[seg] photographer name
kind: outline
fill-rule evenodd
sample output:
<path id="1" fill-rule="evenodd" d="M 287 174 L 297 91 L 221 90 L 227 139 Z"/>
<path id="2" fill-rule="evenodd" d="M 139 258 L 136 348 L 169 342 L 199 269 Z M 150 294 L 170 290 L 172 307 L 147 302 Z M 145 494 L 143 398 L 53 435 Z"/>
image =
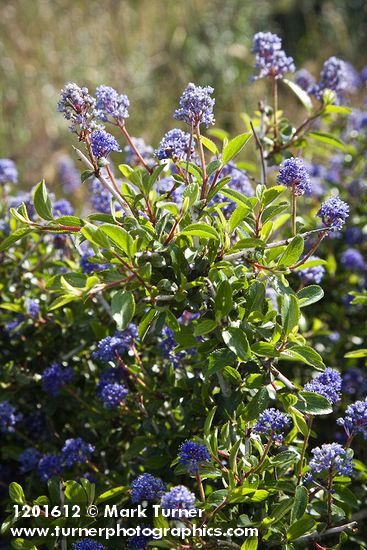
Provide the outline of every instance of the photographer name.
<path id="1" fill-rule="evenodd" d="M 148 508 L 139 505 L 134 508 L 122 508 L 116 505 L 106 505 L 104 512 L 104 517 L 125 518 L 147 518 Z M 202 517 L 204 510 L 195 508 L 187 510 L 183 509 L 178 509 L 172 510 L 163 508 L 159 505 L 152 505 L 151 507 L 154 517 L 158 517 L 160 516 L 172 518 L 187 518 Z"/>

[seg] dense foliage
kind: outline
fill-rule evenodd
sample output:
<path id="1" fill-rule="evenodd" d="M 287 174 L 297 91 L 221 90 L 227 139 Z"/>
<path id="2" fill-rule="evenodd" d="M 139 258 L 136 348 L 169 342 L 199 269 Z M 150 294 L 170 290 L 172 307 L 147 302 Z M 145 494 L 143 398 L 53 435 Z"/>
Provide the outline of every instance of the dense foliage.
<path id="1" fill-rule="evenodd" d="M 272 91 L 272 105 L 260 100 L 255 116 L 244 115 L 245 132 L 231 139 L 226 132 L 214 127 L 214 89 L 189 83 L 173 116 L 183 125 L 166 133 L 156 150 L 128 134 L 129 99 L 107 86 L 98 86 L 95 95 L 73 83 L 64 86 L 58 106 L 80 143 L 74 154 L 84 166 L 80 182 L 70 159 L 64 163 L 64 191 L 77 198 L 79 185 L 90 186 L 90 208 L 50 196 L 43 180 L 29 193 L 16 194 L 17 170 L 12 161 L 0 159 L 2 230 L 0 277 L 2 373 L 0 408 L 2 495 L 8 511 L 2 529 L 13 549 L 70 548 L 74 550 L 159 547 L 168 548 L 324 548 L 363 548 L 363 530 L 356 520 L 366 504 L 366 472 L 364 443 L 367 421 L 367 379 L 363 371 L 366 291 L 364 246 L 366 113 L 343 105 L 363 79 L 339 58 L 327 59 L 317 82 L 305 70 L 290 81 L 285 76 L 296 69 L 277 36 L 260 32 L 253 38 L 258 78 L 266 78 Z M 102 516 L 105 503 L 127 508 L 145 502 L 162 505 L 157 518 L 148 507 L 147 527 L 182 526 L 176 511 L 202 509 L 204 515 L 184 519 L 185 540 L 168 534 L 155 541 L 145 536 L 115 539 L 99 536 L 81 538 L 71 534 L 10 538 L 13 526 L 111 528 L 117 519 Z M 305 112 L 304 122 L 296 128 L 279 106 L 278 93 L 286 88 L 295 94 Z M 202 536 L 192 529 L 205 527 L 258 529 L 258 536 Z M 13 504 L 35 506 L 35 518 L 18 517 Z M 66 504 L 82 506 L 82 517 L 70 517 L 62 507 Z M 244 150 L 256 150 L 258 164 L 245 160 Z M 86 505 L 100 506 L 96 518 L 85 514 Z M 47 507 L 58 507 L 60 515 L 49 516 Z M 139 525 L 137 518 L 121 524 Z"/>

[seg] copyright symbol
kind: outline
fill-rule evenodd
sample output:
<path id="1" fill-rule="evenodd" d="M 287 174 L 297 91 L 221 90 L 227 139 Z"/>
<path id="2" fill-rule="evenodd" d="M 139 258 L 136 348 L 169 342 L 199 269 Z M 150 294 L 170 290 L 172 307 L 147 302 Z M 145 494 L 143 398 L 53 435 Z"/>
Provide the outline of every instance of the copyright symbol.
<path id="1" fill-rule="evenodd" d="M 87 508 L 86 513 L 87 511 L 87 516 L 92 517 L 96 517 L 98 514 L 98 507 L 95 505 L 89 505 Z"/>

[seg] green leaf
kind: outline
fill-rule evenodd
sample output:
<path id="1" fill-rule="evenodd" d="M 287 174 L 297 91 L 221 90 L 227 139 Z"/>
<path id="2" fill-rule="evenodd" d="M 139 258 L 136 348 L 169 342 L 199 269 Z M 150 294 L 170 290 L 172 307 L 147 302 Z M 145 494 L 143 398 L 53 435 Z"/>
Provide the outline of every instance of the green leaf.
<path id="1" fill-rule="evenodd" d="M 230 284 L 227 280 L 223 280 L 218 286 L 214 302 L 215 304 L 215 310 L 216 318 L 220 320 L 221 319 L 229 314 L 233 307 L 232 288 Z"/>
<path id="2" fill-rule="evenodd" d="M 44 180 L 38 183 L 33 192 L 34 206 L 37 213 L 41 218 L 49 221 L 53 219 L 51 203 Z"/>
<path id="3" fill-rule="evenodd" d="M 104 234 L 101 230 L 101 228 L 95 225 L 88 222 L 81 230 L 81 232 L 87 240 L 94 244 L 98 247 L 102 247 L 107 249 L 110 248 L 110 244 L 108 240 Z"/>
<path id="4" fill-rule="evenodd" d="M 260 342 L 253 344 L 251 347 L 252 351 L 257 355 L 264 357 L 280 357 L 280 353 L 273 344 L 266 342 Z"/>
<path id="5" fill-rule="evenodd" d="M 310 285 L 298 291 L 297 296 L 299 300 L 299 304 L 300 308 L 305 307 L 314 303 L 322 299 L 324 295 L 324 291 L 320 286 L 316 285 Z"/>
<path id="6" fill-rule="evenodd" d="M 287 267 L 292 265 L 297 262 L 301 255 L 303 251 L 304 247 L 304 242 L 303 238 L 297 235 L 289 244 L 281 256 L 278 262 L 278 267 Z"/>
<path id="7" fill-rule="evenodd" d="M 293 540 L 298 538 L 305 534 L 310 532 L 314 527 L 316 522 L 310 515 L 305 515 L 292 524 L 288 529 L 287 534 L 287 540 Z"/>
<path id="8" fill-rule="evenodd" d="M 221 159 L 223 165 L 227 164 L 231 160 L 243 149 L 246 144 L 252 137 L 252 132 L 247 132 L 237 136 L 231 140 L 224 146 Z"/>
<path id="9" fill-rule="evenodd" d="M 100 228 L 103 233 L 107 235 L 112 242 L 119 248 L 125 252 L 128 257 L 132 257 L 134 254 L 134 241 L 130 234 L 126 230 L 119 226 L 111 224 L 103 224 Z"/>
<path id="10" fill-rule="evenodd" d="M 307 136 L 318 141 L 323 143 L 345 151 L 347 151 L 347 148 L 343 141 L 338 138 L 334 135 L 323 132 L 314 131 L 308 133 Z"/>
<path id="11" fill-rule="evenodd" d="M 217 406 L 214 406 L 208 415 L 205 421 L 204 428 L 204 434 L 207 438 L 209 436 L 211 431 L 211 427 L 217 408 Z"/>
<path id="12" fill-rule="evenodd" d="M 237 327 L 231 327 L 225 330 L 224 330 L 222 334 L 223 340 L 229 349 L 237 355 L 237 357 L 243 361 L 245 361 L 251 357 L 251 349 L 247 337 L 245 333 L 241 328 Z"/>
<path id="13" fill-rule="evenodd" d="M 204 224 L 197 223 L 195 224 L 191 224 L 185 227 L 181 234 L 187 234 L 185 235 L 195 236 L 206 239 L 212 239 L 219 240 L 219 236 L 216 230 L 211 226 Z"/>
<path id="14" fill-rule="evenodd" d="M 215 143 L 210 139 L 204 136 L 201 136 L 201 140 L 204 146 L 215 155 L 218 155 L 219 153 L 218 149 Z"/>
<path id="15" fill-rule="evenodd" d="M 241 546 L 240 550 L 257 550 L 258 546 L 258 537 L 252 536 L 248 537 L 247 537 L 245 541 Z"/>
<path id="16" fill-rule="evenodd" d="M 204 319 L 200 321 L 199 321 L 195 327 L 194 330 L 194 336 L 197 337 L 207 334 L 213 331 L 217 326 L 217 322 L 211 319 Z"/>
<path id="17" fill-rule="evenodd" d="M 9 496 L 12 502 L 14 502 L 18 504 L 24 504 L 27 502 L 26 501 L 23 489 L 20 484 L 19 484 L 15 482 L 11 482 L 9 486 Z"/>
<path id="18" fill-rule="evenodd" d="M 87 504 L 87 496 L 85 491 L 81 485 L 75 481 L 69 480 L 64 482 L 65 488 L 64 492 L 67 499 L 74 503 L 80 503 Z"/>
<path id="19" fill-rule="evenodd" d="M 184 189 L 183 194 L 183 201 L 186 197 L 188 199 L 187 204 L 187 209 L 191 207 L 196 201 L 198 197 L 199 191 L 199 187 L 197 182 L 195 182 L 190 184 Z"/>
<path id="20" fill-rule="evenodd" d="M 352 113 L 352 109 L 349 109 L 351 108 L 345 106 L 331 105 L 327 105 L 324 110 L 325 113 L 333 113 L 349 115 Z"/>
<path id="21" fill-rule="evenodd" d="M 253 420 L 257 418 L 267 407 L 270 400 L 268 390 L 263 386 L 256 394 L 246 406 L 241 416 L 247 421 Z"/>
<path id="22" fill-rule="evenodd" d="M 252 208 L 251 203 L 247 197 L 246 197 L 241 193 L 235 190 L 228 188 L 225 187 L 221 189 L 221 194 L 235 202 L 248 211 L 252 210 Z"/>
<path id="23" fill-rule="evenodd" d="M 262 204 L 264 207 L 267 206 L 282 194 L 286 188 L 285 186 L 281 185 L 276 185 L 272 187 L 265 190 L 262 195 Z"/>
<path id="24" fill-rule="evenodd" d="M 297 298 L 293 295 L 284 294 L 283 297 L 281 310 L 282 324 L 284 330 L 286 335 L 290 334 L 295 327 L 297 327 L 299 321 L 300 315 L 300 310 Z"/>
<path id="25" fill-rule="evenodd" d="M 343 356 L 346 358 L 356 358 L 367 357 L 367 349 L 358 349 L 360 350 L 355 350 L 347 353 Z"/>
<path id="26" fill-rule="evenodd" d="M 289 348 L 288 347 L 288 351 L 295 353 L 307 364 L 312 366 L 319 370 L 323 371 L 325 369 L 325 365 L 321 357 L 314 349 L 309 346 L 305 345 L 301 346 L 302 345 L 296 345 Z"/>
<path id="27" fill-rule="evenodd" d="M 127 494 L 128 490 L 128 488 L 124 486 L 118 486 L 103 493 L 97 497 L 96 502 L 97 505 L 101 503 L 121 495 L 123 494 Z"/>
<path id="28" fill-rule="evenodd" d="M 78 299 L 78 297 L 74 295 L 72 295 L 66 294 L 68 295 L 63 295 L 56 298 L 50 305 L 48 309 L 48 311 L 53 311 L 61 307 Z"/>
<path id="29" fill-rule="evenodd" d="M 119 330 L 123 330 L 129 323 L 132 319 L 134 315 L 135 311 L 135 302 L 133 294 L 130 292 L 121 290 L 123 291 L 118 291 L 113 295 L 111 303 L 112 316 L 116 323 Z"/>
<path id="30" fill-rule="evenodd" d="M 291 511 L 291 524 L 298 520 L 303 516 L 306 511 L 307 506 L 308 502 L 308 489 L 304 486 L 300 485 L 296 487 L 293 507 Z"/>
<path id="31" fill-rule="evenodd" d="M 29 228 L 20 228 L 4 239 L 2 241 L 0 244 L 0 252 L 7 250 L 9 248 L 16 242 L 33 231 Z"/>
<path id="32" fill-rule="evenodd" d="M 312 101 L 309 95 L 299 86 L 295 83 L 286 79 L 282 79 L 282 80 L 293 92 L 296 95 L 308 112 L 312 112 L 313 106 Z"/>
<path id="33" fill-rule="evenodd" d="M 303 397 L 305 401 L 299 400 L 296 406 L 298 410 L 308 414 L 315 415 L 324 415 L 329 414 L 333 412 L 332 406 L 329 400 L 322 396 L 312 392 L 302 391 L 298 394 Z"/>

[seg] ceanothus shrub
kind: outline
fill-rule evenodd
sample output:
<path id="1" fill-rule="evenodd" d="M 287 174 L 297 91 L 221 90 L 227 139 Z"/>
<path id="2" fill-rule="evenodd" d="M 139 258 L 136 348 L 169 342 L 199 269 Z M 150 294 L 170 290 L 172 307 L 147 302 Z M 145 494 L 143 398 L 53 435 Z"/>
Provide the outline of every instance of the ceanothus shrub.
<path id="1" fill-rule="evenodd" d="M 285 54 L 279 36 L 258 32 L 253 41 L 259 78 L 265 78 L 272 91 L 272 104 L 262 103 L 245 132 L 231 139 L 225 131 L 215 128 L 215 100 L 213 87 L 187 84 L 173 117 L 182 127 L 166 131 L 156 149 L 128 133 L 129 98 L 107 86 L 99 86 L 94 96 L 87 89 L 71 82 L 63 88 L 58 106 L 73 133 L 76 158 L 85 166 L 79 183 L 74 163 L 60 158 L 59 171 L 65 192 L 71 199 L 85 185 L 91 207 L 54 198 L 41 181 L 30 193 L 13 193 L 19 176 L 12 160 L 0 160 L 0 177 L 2 197 L 1 248 L 3 377 L 0 404 L 0 430 L 2 434 L 3 486 L 9 484 L 10 501 L 18 505 L 113 504 L 126 507 L 145 502 L 162 505 L 161 517 L 154 517 L 150 509 L 145 527 L 177 525 L 179 511 L 203 509 L 203 517 L 186 520 L 187 526 L 254 527 L 259 537 L 199 537 L 193 534 L 182 541 L 166 535 L 160 542 L 145 534 L 131 537 L 129 541 L 68 537 L 68 544 L 75 550 L 156 546 L 168 548 L 303 548 L 326 543 L 357 547 L 359 536 L 353 516 L 364 505 L 366 472 L 362 440 L 367 430 L 366 382 L 358 363 L 346 372 L 335 347 L 344 310 L 337 299 L 348 298 L 348 276 L 357 284 L 354 301 L 365 320 L 365 264 L 361 245 L 363 205 L 355 202 L 351 188 L 355 178 L 363 179 L 359 162 L 366 136 L 361 137 L 358 111 L 345 123 L 350 108 L 343 105 L 351 88 L 348 64 L 334 57 L 326 61 L 318 81 L 299 73 L 292 82 L 285 77 L 295 71 L 293 59 Z M 295 126 L 278 107 L 284 85 L 292 92 L 305 108 L 304 120 Z M 65 542 L 51 537 L 12 540 L 13 548 L 65 548 Z M 366 356 L 359 348 L 361 325 L 351 319 L 352 330 L 343 349 L 354 361 Z M 90 519 L 60 517 L 59 525 L 113 527 L 116 520 L 99 515 Z M 10 528 L 21 523 L 9 502 L 2 532 L 10 538 Z M 338 147 L 346 156 L 332 166 L 325 146 Z M 43 513 L 31 525 L 50 527 L 56 519 Z M 344 169 L 352 171 L 349 189 L 344 187 Z M 246 147 L 253 161 L 240 160 Z"/>

